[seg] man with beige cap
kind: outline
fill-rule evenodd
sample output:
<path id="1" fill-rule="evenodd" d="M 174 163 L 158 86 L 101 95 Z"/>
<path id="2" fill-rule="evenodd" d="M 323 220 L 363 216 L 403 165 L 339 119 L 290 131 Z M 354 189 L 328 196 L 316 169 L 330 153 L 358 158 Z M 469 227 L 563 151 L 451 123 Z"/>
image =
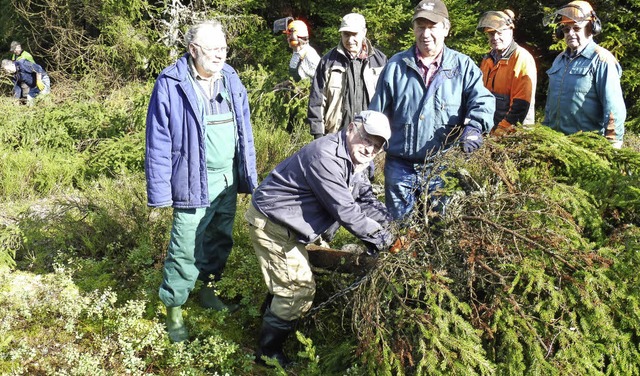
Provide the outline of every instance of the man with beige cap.
<path id="1" fill-rule="evenodd" d="M 310 125 L 310 133 L 316 138 L 335 132 L 347 126 L 357 113 L 367 109 L 375 90 L 379 75 L 388 58 L 381 52 L 373 47 L 370 41 L 366 37 L 367 31 L 365 17 L 357 13 L 351 13 L 343 16 L 340 27 L 341 39 L 338 46 L 329 51 L 321 60 L 316 70 L 311 89 L 308 108 L 308 121 Z"/>
<path id="2" fill-rule="evenodd" d="M 556 37 L 565 41 L 567 49 L 557 56 L 548 72 L 549 82 L 543 124 L 565 134 L 571 134 L 581 131 L 596 131 L 602 135 L 616 148 L 622 147 L 625 128 L 626 109 L 620 82 L 622 71 L 620 64 L 610 52 L 596 43 L 592 38 L 602 31 L 601 21 L 589 3 L 585 1 L 573 1 L 555 11 L 543 21 L 545 26 L 551 24 L 556 25 Z"/>
<path id="3" fill-rule="evenodd" d="M 387 251 L 393 242 L 393 236 L 388 227 L 390 218 L 384 205 L 374 196 L 369 182 L 363 172 L 376 155 L 383 151 L 391 135 L 388 119 L 382 113 L 371 111 L 362 111 L 341 131 L 313 141 L 282 162 L 267 176 L 253 193 L 251 204 L 245 215 L 254 249 L 269 292 L 264 304 L 265 308 L 256 356 L 258 361 L 263 361 L 262 356 L 275 359 L 283 366 L 289 362 L 283 351 L 283 345 L 290 333 L 294 331 L 297 322 L 311 307 L 316 289 L 314 279 L 305 245 L 313 242 L 337 222 L 366 244 L 370 252 Z"/>

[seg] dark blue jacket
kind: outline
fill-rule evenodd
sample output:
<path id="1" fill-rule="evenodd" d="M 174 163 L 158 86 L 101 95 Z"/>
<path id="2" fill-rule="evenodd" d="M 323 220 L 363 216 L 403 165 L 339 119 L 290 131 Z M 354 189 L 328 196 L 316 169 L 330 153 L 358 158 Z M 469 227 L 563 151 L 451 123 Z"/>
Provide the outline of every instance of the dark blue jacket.
<path id="1" fill-rule="evenodd" d="M 146 123 L 146 145 L 145 168 L 147 187 L 148 205 L 154 207 L 172 206 L 176 208 L 190 208 L 207 207 L 211 204 L 208 193 L 206 156 L 203 119 L 198 107 L 197 95 L 191 81 L 187 53 L 174 64 L 163 70 L 157 79 L 150 100 Z M 257 185 L 256 160 L 247 93 L 236 72 L 231 66 L 225 64 L 222 73 L 226 79 L 232 100 L 234 116 L 238 134 L 235 166 L 238 170 L 238 193 L 251 193 Z"/>
<path id="2" fill-rule="evenodd" d="M 337 222 L 362 241 L 373 244 L 380 250 L 389 245 L 384 242 L 392 237 L 385 227 L 391 219 L 384 205 L 374 197 L 370 182 L 362 173 L 356 173 L 347 147 L 345 130 L 312 141 L 296 153 L 283 161 L 265 178 L 253 194 L 252 201 L 254 207 L 271 220 L 296 232 L 301 243 L 311 243 Z"/>
<path id="3" fill-rule="evenodd" d="M 15 84 L 19 87 L 22 83 L 26 84 L 29 88 L 29 94 L 33 97 L 37 96 L 40 91 L 37 87 L 36 82 L 36 73 L 46 76 L 46 72 L 40 65 L 36 64 L 24 59 L 14 61 L 16 67 L 15 80 Z"/>

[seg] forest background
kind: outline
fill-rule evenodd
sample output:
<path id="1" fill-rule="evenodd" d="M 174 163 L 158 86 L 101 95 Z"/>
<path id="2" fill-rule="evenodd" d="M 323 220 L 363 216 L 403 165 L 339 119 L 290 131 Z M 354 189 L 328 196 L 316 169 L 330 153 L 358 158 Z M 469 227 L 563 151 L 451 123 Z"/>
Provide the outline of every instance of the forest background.
<path id="1" fill-rule="evenodd" d="M 170 345 L 163 329 L 164 309 L 157 296 L 171 219 L 171 209 L 148 210 L 143 170 L 145 111 L 156 74 L 186 51 L 181 39 L 186 28 L 199 19 L 218 18 L 226 25 L 230 50 L 227 62 L 237 69 L 249 93 L 260 177 L 311 139 L 305 122 L 309 83 L 291 83 L 286 74 L 291 52 L 282 34 L 271 32 L 274 20 L 289 16 L 308 22 L 313 46 L 322 54 L 338 44 L 340 17 L 355 10 L 366 16 L 369 39 L 389 57 L 413 44 L 410 20 L 415 1 L 164 0 L 0 0 L 0 49 L 6 59 L 10 42 L 17 39 L 51 75 L 53 93 L 27 108 L 10 98 L 12 86 L 7 75 L 0 80 L 0 251 L 0 374 L 84 375 L 139 374 L 182 375 L 287 373 L 254 366 L 252 358 L 265 290 L 242 217 L 249 197 L 241 197 L 235 231 L 237 240 L 227 271 L 218 288 L 226 298 L 238 301 L 243 308 L 234 315 L 203 310 L 190 300 L 185 315 L 193 338 L 187 343 Z M 640 58 L 637 17 L 640 1 L 591 1 L 604 27 L 596 40 L 618 58 L 623 68 L 622 84 L 628 112 L 625 149 L 613 150 L 600 138 L 587 134 L 565 137 L 540 126 L 501 140 L 486 139 L 485 147 L 470 159 L 453 153 L 441 161 L 448 170 L 448 193 L 455 197 L 449 217 L 435 229 L 431 223 L 413 223 L 416 236 L 405 255 L 381 257 L 374 268 L 355 275 L 319 270 L 317 304 L 328 303 L 301 323 L 297 339 L 287 344 L 297 363 L 289 373 L 310 375 L 341 374 L 640 374 L 639 240 L 640 172 L 639 140 Z M 445 43 L 479 61 L 488 48 L 485 36 L 475 30 L 479 16 L 486 10 L 512 9 L 516 15 L 515 39 L 531 51 L 538 65 L 537 119 L 541 120 L 546 96 L 546 70 L 563 46 L 541 19 L 566 1 L 446 1 L 453 27 Z M 355 241 L 341 230 L 335 246 Z"/>

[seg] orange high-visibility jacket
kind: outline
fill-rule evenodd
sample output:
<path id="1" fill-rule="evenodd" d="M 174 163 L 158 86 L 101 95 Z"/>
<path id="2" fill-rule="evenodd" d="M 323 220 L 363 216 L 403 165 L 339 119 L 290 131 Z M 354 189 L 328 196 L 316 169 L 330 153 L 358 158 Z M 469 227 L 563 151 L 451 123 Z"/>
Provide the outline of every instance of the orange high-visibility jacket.
<path id="1" fill-rule="evenodd" d="M 502 126 L 506 128 L 517 123 L 526 124 L 534 124 L 535 108 L 535 93 L 537 81 L 537 74 L 535 61 L 530 53 L 513 41 L 499 60 L 495 61 L 491 53 L 484 56 L 480 66 L 483 76 L 484 85 L 496 97 L 496 110 L 494 116 L 494 127 L 503 122 Z"/>

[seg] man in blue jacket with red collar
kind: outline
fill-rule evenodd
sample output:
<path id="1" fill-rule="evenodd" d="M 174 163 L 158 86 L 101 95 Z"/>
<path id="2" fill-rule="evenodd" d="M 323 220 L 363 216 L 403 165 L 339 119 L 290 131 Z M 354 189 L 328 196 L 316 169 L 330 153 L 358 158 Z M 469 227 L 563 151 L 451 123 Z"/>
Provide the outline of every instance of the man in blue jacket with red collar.
<path id="1" fill-rule="evenodd" d="M 407 50 L 397 53 L 389 60 L 382 73 L 369 109 L 382 112 L 389 117 L 392 133 L 385 159 L 385 203 L 394 219 L 407 219 L 417 203 L 429 204 L 436 212 L 443 213 L 447 198 L 421 201 L 423 194 L 428 196 L 444 185 L 443 180 L 432 171 L 434 158 L 459 143 L 465 153 L 471 153 L 483 144 L 483 133 L 487 133 L 492 127 L 495 108 L 495 98 L 484 86 L 480 69 L 468 56 L 448 48 L 444 42 L 450 30 L 448 10 L 442 0 L 423 0 L 414 8 L 413 29 L 416 43 Z"/>
<path id="2" fill-rule="evenodd" d="M 202 280 L 204 285 L 199 292 L 200 303 L 205 307 L 220 310 L 236 308 L 224 304 L 217 296 L 211 283 L 219 280 L 233 245 L 232 234 L 238 193 L 251 193 L 257 185 L 254 145 L 246 90 L 234 69 L 225 63 L 227 47 L 225 34 L 219 21 L 208 21 L 193 26 L 184 37 L 189 52 L 159 74 L 151 96 L 146 123 L 146 149 L 145 168 L 147 183 L 148 205 L 152 207 L 173 206 L 173 221 L 168 252 L 164 265 L 163 280 L 159 290 L 160 298 L 167 308 L 167 327 L 170 339 L 175 343 L 188 339 L 188 332 L 183 321 L 181 307 L 186 301 L 197 280 Z"/>

